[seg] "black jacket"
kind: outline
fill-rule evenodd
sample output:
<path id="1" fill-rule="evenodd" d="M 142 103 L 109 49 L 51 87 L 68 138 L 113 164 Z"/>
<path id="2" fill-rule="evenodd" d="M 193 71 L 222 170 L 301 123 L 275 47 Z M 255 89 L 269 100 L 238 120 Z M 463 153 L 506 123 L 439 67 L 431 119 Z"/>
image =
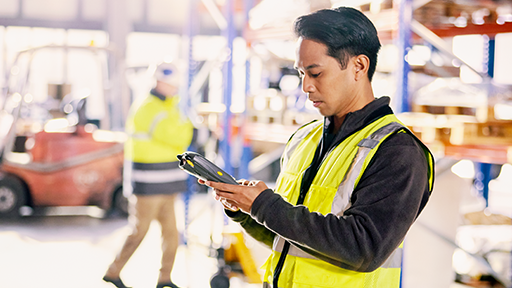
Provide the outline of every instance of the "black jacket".
<path id="1" fill-rule="evenodd" d="M 240 212 L 225 211 L 235 222 L 239 222 L 246 231 L 257 240 L 271 246 L 275 234 L 279 234 L 292 244 L 307 251 L 313 251 L 314 256 L 342 268 L 362 272 L 370 272 L 380 267 L 403 240 L 409 228 L 425 206 L 430 195 L 427 158 L 421 145 L 413 136 L 407 133 L 397 133 L 390 136 L 383 142 L 363 174 L 351 198 L 351 205 L 341 217 L 332 214 L 324 215 L 314 212 L 309 212 L 306 207 L 292 205 L 270 189 L 263 191 L 255 200 L 252 206 L 250 215 Z M 348 114 L 338 132 L 329 137 L 330 121 L 326 118 L 324 122 L 324 137 L 317 148 L 315 159 L 322 158 L 322 153 L 378 118 L 392 113 L 387 96 L 375 100 L 362 109 Z M 316 172 L 312 172 L 309 178 L 306 171 L 302 185 L 310 185 Z"/>

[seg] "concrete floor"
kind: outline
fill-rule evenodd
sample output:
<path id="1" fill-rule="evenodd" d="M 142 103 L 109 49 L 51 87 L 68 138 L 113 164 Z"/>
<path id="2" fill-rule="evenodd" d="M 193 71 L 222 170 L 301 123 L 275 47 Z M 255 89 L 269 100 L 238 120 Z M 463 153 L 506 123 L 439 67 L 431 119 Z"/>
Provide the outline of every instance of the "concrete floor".
<path id="1" fill-rule="evenodd" d="M 31 288 L 35 287 L 50 288 L 114 288 L 114 286 L 101 280 L 106 270 L 131 230 L 128 219 L 119 218 L 103 219 L 82 215 L 66 216 L 27 216 L 17 220 L 8 221 L 0 218 L 0 288 Z M 187 246 L 182 242 L 179 248 L 172 276 L 173 281 L 182 288 L 207 288 L 211 277 L 218 269 L 217 260 L 209 255 L 219 246 L 227 247 L 223 232 L 239 232 L 240 228 L 224 216 L 221 206 L 208 194 L 195 194 L 189 204 L 187 229 L 185 231 L 185 207 L 182 197 L 176 204 L 178 227 L 183 239 L 187 239 Z M 120 276 L 128 286 L 135 288 L 155 287 L 160 263 L 160 233 L 158 224 L 154 222 L 142 244 L 132 257 Z M 244 241 L 251 251 L 256 267 L 261 267 L 271 251 L 248 236 Z M 260 288 L 262 284 L 249 284 L 240 273 L 230 278 L 230 288 Z M 465 286 L 453 283 L 445 288 L 460 288 Z M 60 209 L 68 214 L 77 210 Z"/>
<path id="2" fill-rule="evenodd" d="M 102 219 L 81 215 L 73 216 L 29 216 L 13 221 L 0 220 L 0 287 L 13 288 L 49 287 L 54 288 L 107 288 L 115 286 L 101 281 L 102 276 L 120 248 L 131 229 L 127 219 Z M 172 276 L 174 282 L 181 287 L 194 288 L 208 288 L 210 277 L 218 270 L 217 259 L 209 256 L 212 240 L 218 247 L 225 241 L 221 232 L 236 229 L 225 220 L 219 205 L 208 194 L 196 194 L 190 202 L 187 245 L 180 244 Z M 141 245 L 122 272 L 121 276 L 126 285 L 136 288 L 155 287 L 160 263 L 160 233 L 158 224 L 154 222 Z M 259 268 L 270 251 L 257 243 L 251 243 L 248 239 L 248 244 L 256 258 L 254 260 Z M 247 284 L 241 274 L 230 278 L 230 288 L 244 288 L 261 287 L 261 284 Z M 181 199 L 176 205 L 178 217 L 179 230 L 184 233 L 184 205 Z"/>

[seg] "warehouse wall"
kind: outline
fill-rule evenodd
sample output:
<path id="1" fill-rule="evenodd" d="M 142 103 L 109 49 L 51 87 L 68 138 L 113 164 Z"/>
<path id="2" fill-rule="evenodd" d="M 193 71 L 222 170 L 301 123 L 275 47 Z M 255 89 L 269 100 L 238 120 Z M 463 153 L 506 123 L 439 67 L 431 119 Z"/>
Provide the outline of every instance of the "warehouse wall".
<path id="1" fill-rule="evenodd" d="M 409 232 L 405 240 L 404 247 L 403 280 L 403 288 L 418 288 L 449 287 L 456 277 L 452 265 L 452 257 L 455 247 L 448 241 L 455 242 L 457 228 L 460 224 L 459 204 L 463 194 L 471 192 L 471 180 L 461 178 L 449 170 L 440 175 L 437 175 L 434 190 L 427 206 Z"/>

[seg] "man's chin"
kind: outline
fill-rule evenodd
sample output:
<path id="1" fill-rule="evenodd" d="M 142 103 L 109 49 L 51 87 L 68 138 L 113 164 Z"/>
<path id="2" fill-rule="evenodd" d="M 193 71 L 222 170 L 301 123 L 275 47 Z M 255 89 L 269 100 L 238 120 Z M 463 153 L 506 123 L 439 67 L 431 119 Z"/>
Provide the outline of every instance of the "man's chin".
<path id="1" fill-rule="evenodd" d="M 327 117 L 332 116 L 330 112 L 329 114 L 329 112 L 324 110 L 320 108 L 317 109 L 317 110 L 319 113 L 320 114 L 325 117 Z"/>

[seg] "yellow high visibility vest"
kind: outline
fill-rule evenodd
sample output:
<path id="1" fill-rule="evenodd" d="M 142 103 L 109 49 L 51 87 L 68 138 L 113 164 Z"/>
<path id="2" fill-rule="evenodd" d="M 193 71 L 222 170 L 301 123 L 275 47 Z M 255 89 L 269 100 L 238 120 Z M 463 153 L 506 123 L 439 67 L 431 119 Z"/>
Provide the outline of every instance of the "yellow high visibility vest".
<path id="1" fill-rule="evenodd" d="M 129 137 L 125 144 L 125 159 L 133 162 L 142 163 L 161 163 L 178 161 L 176 155 L 184 152 L 191 143 L 193 132 L 193 126 L 189 120 L 183 117 L 178 108 L 179 97 L 175 96 L 162 100 L 153 95 L 149 95 L 139 103 L 134 103 L 131 108 L 126 123 L 126 130 Z"/>
<path id="2" fill-rule="evenodd" d="M 341 143 L 325 157 L 306 195 L 303 205 L 307 206 L 310 212 L 317 212 L 323 215 L 330 213 L 341 216 L 350 206 L 350 198 L 352 193 L 365 169 L 381 144 L 386 138 L 395 133 L 404 132 L 410 133 L 392 113 L 373 122 L 358 132 L 351 135 Z M 294 245 L 290 245 L 287 256 L 279 276 L 278 287 L 288 288 L 334 287 L 355 288 L 399 288 L 402 254 L 402 245 L 398 247 L 381 267 L 372 272 L 365 273 L 343 269 L 314 257 Z M 297 131 L 287 144 L 282 159 L 282 169 L 276 184 L 275 192 L 280 194 L 283 198 L 292 204 L 296 204 L 299 197 L 303 174 L 312 161 L 323 131 L 323 124 L 320 120 L 303 127 Z M 271 287 L 274 272 L 282 251 L 285 241 L 279 236 L 275 236 L 271 255 L 266 263 L 266 272 L 264 277 L 265 287 Z M 433 182 L 433 158 L 429 150 L 422 143 L 429 163 L 430 175 L 429 183 L 432 190 Z"/>

